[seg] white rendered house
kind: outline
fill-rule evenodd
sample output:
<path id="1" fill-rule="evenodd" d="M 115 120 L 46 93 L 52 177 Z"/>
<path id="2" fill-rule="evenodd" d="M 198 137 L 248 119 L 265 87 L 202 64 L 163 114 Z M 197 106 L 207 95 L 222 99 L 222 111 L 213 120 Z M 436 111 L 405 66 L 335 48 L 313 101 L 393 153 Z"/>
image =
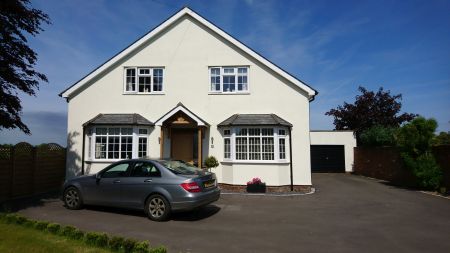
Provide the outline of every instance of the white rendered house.
<path id="1" fill-rule="evenodd" d="M 309 191 L 311 184 L 309 114 L 309 104 L 317 93 L 313 88 L 283 70 L 190 9 L 185 7 L 148 33 L 60 94 L 68 103 L 68 136 L 67 177 L 97 172 L 111 163 L 122 159 L 146 157 L 180 159 L 201 166 L 207 156 L 215 156 L 221 164 L 213 170 L 222 185 L 241 186 L 254 177 L 259 177 L 269 186 L 297 191 Z"/>

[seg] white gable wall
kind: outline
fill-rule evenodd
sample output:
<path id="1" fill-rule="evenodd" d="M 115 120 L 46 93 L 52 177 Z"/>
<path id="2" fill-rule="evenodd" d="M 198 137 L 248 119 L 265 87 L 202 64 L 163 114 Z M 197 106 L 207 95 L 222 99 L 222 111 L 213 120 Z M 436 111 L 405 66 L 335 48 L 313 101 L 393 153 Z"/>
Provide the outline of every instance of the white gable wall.
<path id="1" fill-rule="evenodd" d="M 309 103 L 306 93 L 248 57 L 230 47 L 223 39 L 219 39 L 197 22 L 189 18 L 183 18 L 164 34 L 144 47 L 137 53 L 120 62 L 112 69 L 92 82 L 69 99 L 68 126 L 69 137 L 76 133 L 69 141 L 68 164 L 68 176 L 72 175 L 81 169 L 82 124 L 100 113 L 137 113 L 154 122 L 180 102 L 210 124 L 210 136 L 206 136 L 207 144 L 214 136 L 214 149 L 205 144 L 203 155 L 215 155 L 221 162 L 223 158 L 223 139 L 216 125 L 235 113 L 274 113 L 293 124 L 292 128 L 294 180 L 294 185 L 310 185 L 309 116 Z M 260 177 L 269 185 L 290 185 L 289 165 L 285 164 L 273 165 L 227 165 L 215 169 L 220 182 L 234 184 L 244 184 L 253 177 Z M 123 95 L 124 72 L 123 68 L 129 66 L 164 66 L 164 95 Z M 208 66 L 249 66 L 249 94 L 235 95 L 209 95 L 210 84 Z M 159 143 L 160 129 L 156 126 L 150 134 L 149 143 L 150 156 L 159 157 Z M 92 174 L 107 165 L 95 163 L 89 167 Z"/>

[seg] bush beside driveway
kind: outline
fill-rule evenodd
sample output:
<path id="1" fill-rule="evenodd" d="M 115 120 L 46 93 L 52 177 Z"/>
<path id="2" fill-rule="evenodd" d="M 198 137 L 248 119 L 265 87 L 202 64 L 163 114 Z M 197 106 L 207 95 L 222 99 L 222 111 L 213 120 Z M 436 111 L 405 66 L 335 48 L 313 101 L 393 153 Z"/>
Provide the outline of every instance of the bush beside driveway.
<path id="1" fill-rule="evenodd" d="M 106 208 L 92 207 L 78 211 L 72 211 L 65 209 L 60 201 L 54 199 L 42 200 L 42 204 L 23 208 L 20 213 L 31 218 L 54 221 L 63 224 L 73 225 L 84 230 L 104 231 L 112 234 L 144 240 L 167 246 L 169 252 L 318 252 L 389 252 L 393 251 L 402 252 L 447 251 L 450 247 L 450 242 L 447 238 L 450 233 L 450 204 L 449 200 L 386 185 L 377 181 L 357 176 L 342 174 L 312 174 L 317 193 L 309 195 L 281 197 L 260 196 L 223 195 L 219 201 L 196 212 L 174 214 L 170 221 L 159 223 L 148 220 L 143 213 Z"/>

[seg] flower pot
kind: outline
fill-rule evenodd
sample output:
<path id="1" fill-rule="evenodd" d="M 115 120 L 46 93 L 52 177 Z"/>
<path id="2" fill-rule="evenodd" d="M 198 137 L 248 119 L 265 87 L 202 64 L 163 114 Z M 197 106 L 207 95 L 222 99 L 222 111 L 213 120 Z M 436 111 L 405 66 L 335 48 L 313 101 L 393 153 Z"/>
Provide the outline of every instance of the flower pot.
<path id="1" fill-rule="evenodd" d="M 265 193 L 266 191 L 266 187 L 265 183 L 261 183 L 263 184 L 248 184 L 247 187 L 247 192 L 252 193 Z"/>

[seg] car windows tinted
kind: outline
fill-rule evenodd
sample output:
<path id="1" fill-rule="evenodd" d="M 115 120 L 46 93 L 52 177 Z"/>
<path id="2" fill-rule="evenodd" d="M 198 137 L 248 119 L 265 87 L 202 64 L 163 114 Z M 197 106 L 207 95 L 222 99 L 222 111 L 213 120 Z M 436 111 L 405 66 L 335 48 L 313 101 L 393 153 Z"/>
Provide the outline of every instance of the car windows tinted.
<path id="1" fill-rule="evenodd" d="M 154 164 L 146 162 L 139 162 L 135 164 L 135 165 L 131 175 L 133 177 L 161 177 L 161 174 Z"/>
<path id="2" fill-rule="evenodd" d="M 202 170 L 189 164 L 182 161 L 173 160 L 170 160 L 166 161 L 160 161 L 158 162 L 174 173 L 177 174 L 191 175 L 198 174 L 202 172 Z"/>
<path id="3" fill-rule="evenodd" d="M 129 163 L 122 163 L 112 167 L 103 173 L 102 176 L 104 178 L 108 178 L 123 177 L 127 175 L 127 171 L 129 167 Z"/>

